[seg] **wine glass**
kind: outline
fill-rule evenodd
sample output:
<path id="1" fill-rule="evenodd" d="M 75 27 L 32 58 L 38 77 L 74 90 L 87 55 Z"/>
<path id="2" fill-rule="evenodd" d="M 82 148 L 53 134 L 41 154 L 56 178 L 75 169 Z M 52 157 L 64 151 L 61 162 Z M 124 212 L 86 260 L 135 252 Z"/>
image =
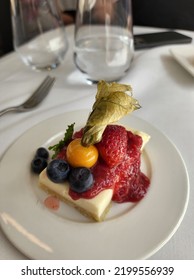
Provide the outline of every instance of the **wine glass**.
<path id="1" fill-rule="evenodd" d="M 93 83 L 103 79 L 109 82 L 120 80 L 127 72 L 130 66 L 134 52 L 134 45 L 132 29 L 132 15 L 131 0 L 79 0 L 78 2 L 75 29 L 75 41 L 74 58 L 75 64 L 79 70 L 83 73 L 87 80 Z"/>
<path id="2" fill-rule="evenodd" d="M 54 69 L 63 62 L 68 47 L 68 43 L 64 25 L 61 19 L 60 14 L 55 1 L 47 0 L 10 0 L 11 2 L 12 19 L 13 37 L 14 50 L 18 53 L 24 63 L 35 70 L 50 70 Z"/>

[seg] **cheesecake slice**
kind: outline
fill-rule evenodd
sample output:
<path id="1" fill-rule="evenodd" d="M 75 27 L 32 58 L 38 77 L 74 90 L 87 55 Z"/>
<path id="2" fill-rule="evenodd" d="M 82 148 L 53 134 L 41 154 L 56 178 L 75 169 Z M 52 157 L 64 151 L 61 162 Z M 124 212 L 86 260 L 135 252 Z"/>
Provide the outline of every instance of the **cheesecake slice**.
<path id="1" fill-rule="evenodd" d="M 103 190 L 94 197 L 88 199 L 84 198 L 80 198 L 75 200 L 69 195 L 69 184 L 67 180 L 63 183 L 55 183 L 48 178 L 47 173 L 45 168 L 40 174 L 39 177 L 39 184 L 40 188 L 41 188 L 48 193 L 57 197 L 62 201 L 76 208 L 79 212 L 88 217 L 98 222 L 103 221 L 111 205 L 113 194 L 113 189 L 107 189 Z M 150 137 L 149 135 L 141 131 L 134 131 L 132 128 L 133 133 L 138 135 L 142 137 L 143 142 L 142 145 L 142 150 L 148 141 L 149 141 Z"/>
<path id="2" fill-rule="evenodd" d="M 108 189 L 104 190 L 101 192 L 96 196 L 90 199 L 80 198 L 76 200 L 72 199 L 70 195 L 69 194 L 69 184 L 67 181 L 64 183 L 55 183 L 51 181 L 48 177 L 46 173 L 46 169 L 44 169 L 39 176 L 39 185 L 44 191 L 57 197 L 62 201 L 74 207 L 80 212 L 84 215 L 94 220 L 99 222 L 103 220 L 110 207 L 111 202 L 113 194 L 113 190 L 112 189 Z"/>

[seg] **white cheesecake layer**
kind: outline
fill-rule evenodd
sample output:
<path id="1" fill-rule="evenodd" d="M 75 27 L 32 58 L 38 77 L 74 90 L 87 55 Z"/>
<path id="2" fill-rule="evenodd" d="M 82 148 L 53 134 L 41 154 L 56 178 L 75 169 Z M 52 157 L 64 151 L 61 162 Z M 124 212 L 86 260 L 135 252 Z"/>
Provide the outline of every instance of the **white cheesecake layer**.
<path id="1" fill-rule="evenodd" d="M 96 220 L 99 221 L 103 220 L 104 216 L 108 210 L 110 204 L 112 199 L 113 191 L 114 190 L 108 189 L 104 190 L 98 194 L 98 195 L 93 198 L 89 199 L 80 198 L 76 200 L 72 199 L 69 194 L 69 184 L 68 182 L 60 183 L 55 183 L 50 180 L 47 176 L 46 171 L 46 169 L 44 169 L 39 176 L 39 181 L 40 187 L 41 187 L 49 193 L 56 195 L 58 197 L 68 203 L 69 203 L 75 207 L 81 212 L 86 215 L 91 217 Z"/>

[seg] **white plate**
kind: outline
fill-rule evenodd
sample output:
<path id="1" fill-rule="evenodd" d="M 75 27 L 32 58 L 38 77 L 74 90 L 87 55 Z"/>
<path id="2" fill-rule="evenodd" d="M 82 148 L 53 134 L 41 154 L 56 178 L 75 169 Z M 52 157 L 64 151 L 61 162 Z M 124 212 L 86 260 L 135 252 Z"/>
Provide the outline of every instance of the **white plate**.
<path id="1" fill-rule="evenodd" d="M 76 111 L 78 112 L 67 113 L 47 120 L 26 131 L 20 138 L 15 141 L 5 154 L 1 162 L 0 169 L 1 184 L 0 189 L 0 223 L 3 230 L 12 243 L 22 252 L 30 258 L 35 259 L 141 259 L 148 258 L 165 244 L 176 231 L 182 220 L 187 207 L 189 195 L 189 182 L 187 172 L 183 160 L 175 147 L 163 134 L 146 122 L 133 116 L 129 116 L 122 119 L 122 123 L 130 127 L 145 131 L 151 135 L 151 139 L 145 150 L 142 167 L 151 179 L 151 185 L 146 197 L 137 204 L 114 204 L 104 222 L 100 223 L 91 222 L 69 206 L 61 206 L 59 211 L 53 212 L 45 207 L 43 203 L 45 193 L 37 188 L 37 176 L 30 173 L 30 163 L 36 149 L 41 146 L 49 146 L 62 136 L 68 124 L 75 122 L 77 128 L 83 126 L 88 115 L 87 111 Z"/>
<path id="2" fill-rule="evenodd" d="M 193 76 L 194 76 L 194 45 L 181 45 L 183 46 L 172 47 L 170 50 L 170 51 L 172 55 L 179 64 L 183 67 Z"/>

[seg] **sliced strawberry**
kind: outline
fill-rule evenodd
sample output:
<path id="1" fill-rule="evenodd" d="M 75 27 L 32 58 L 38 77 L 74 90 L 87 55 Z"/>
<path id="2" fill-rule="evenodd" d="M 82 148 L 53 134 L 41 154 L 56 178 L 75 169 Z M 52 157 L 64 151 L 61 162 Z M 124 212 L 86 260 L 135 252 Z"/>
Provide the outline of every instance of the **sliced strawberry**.
<path id="1" fill-rule="evenodd" d="M 106 162 L 109 167 L 113 167 L 121 163 L 125 156 L 127 151 L 127 139 L 128 141 L 127 133 L 126 129 L 124 127 L 117 125 L 108 125 L 105 130 L 102 137 L 102 140 L 98 143 L 96 145 L 102 159 Z"/>
<path id="2" fill-rule="evenodd" d="M 119 165 L 117 167 L 115 171 L 116 175 L 117 173 L 119 177 L 119 181 L 116 184 L 114 190 L 113 200 L 117 202 L 124 202 L 128 201 L 128 195 L 130 191 L 132 184 L 133 186 L 134 181 L 138 175 L 139 171 L 140 162 L 138 158 L 130 157 L 128 154 L 125 158 L 125 160 Z"/>
<path id="3" fill-rule="evenodd" d="M 113 200 L 119 203 L 126 202 L 137 202 L 142 199 L 145 195 L 148 189 L 150 182 L 148 178 L 140 171 L 140 166 L 141 160 L 140 162 L 141 153 L 142 139 L 139 135 L 134 135 L 132 132 L 128 131 L 128 144 L 127 153 L 122 163 L 116 167 L 115 173 L 119 175 L 120 179 L 115 185 L 113 197 Z"/>

